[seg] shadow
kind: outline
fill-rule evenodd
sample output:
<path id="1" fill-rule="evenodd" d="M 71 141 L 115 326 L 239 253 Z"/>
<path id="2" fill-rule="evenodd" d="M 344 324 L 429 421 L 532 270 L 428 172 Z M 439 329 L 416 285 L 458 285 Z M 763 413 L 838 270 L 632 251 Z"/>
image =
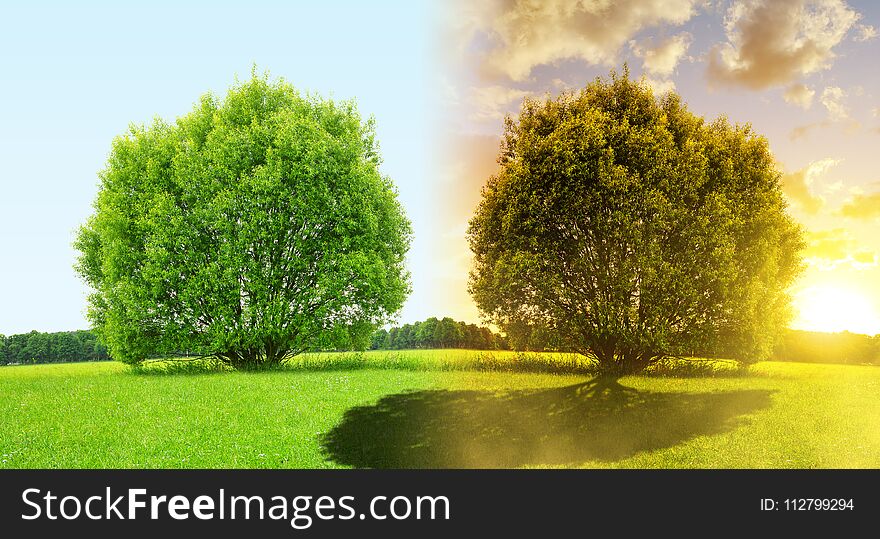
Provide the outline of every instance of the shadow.
<path id="1" fill-rule="evenodd" d="M 608 379 L 594 379 L 587 382 L 558 388 L 504 392 L 435 390 L 410 392 L 385 396 L 374 405 L 348 409 L 340 423 L 323 437 L 322 444 L 326 455 L 336 463 L 365 468 L 509 468 L 527 465 L 566 465 L 592 460 L 617 461 L 641 452 L 674 446 L 697 436 L 721 433 L 735 428 L 745 415 L 770 406 L 772 391 L 752 390 L 712 393 L 639 392 Z"/>

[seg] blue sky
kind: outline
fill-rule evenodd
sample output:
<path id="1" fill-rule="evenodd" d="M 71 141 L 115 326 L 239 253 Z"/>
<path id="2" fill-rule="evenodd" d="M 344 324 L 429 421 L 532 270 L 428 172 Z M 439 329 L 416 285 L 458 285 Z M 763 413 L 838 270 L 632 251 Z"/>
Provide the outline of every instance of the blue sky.
<path id="1" fill-rule="evenodd" d="M 156 115 L 169 120 L 187 112 L 200 95 L 209 91 L 222 95 L 237 75 L 247 78 L 253 64 L 293 83 L 298 88 L 340 98 L 356 98 L 361 114 L 376 116 L 385 172 L 395 180 L 418 237 L 429 224 L 424 220 L 427 138 L 429 115 L 429 11 L 418 2 L 346 2 L 243 2 L 236 4 L 216 2 L 152 2 L 129 6 L 127 2 L 28 3 L 0 4 L 0 257 L 0 332 L 7 335 L 31 330 L 54 331 L 89 327 L 84 317 L 86 289 L 72 269 L 76 254 L 71 245 L 75 229 L 89 215 L 97 187 L 96 172 L 103 167 L 113 138 L 130 124 L 148 122 Z M 429 316 L 418 292 L 428 288 L 413 267 L 416 291 L 403 313 L 408 319 Z M 430 251 L 417 240 L 411 255 Z"/>

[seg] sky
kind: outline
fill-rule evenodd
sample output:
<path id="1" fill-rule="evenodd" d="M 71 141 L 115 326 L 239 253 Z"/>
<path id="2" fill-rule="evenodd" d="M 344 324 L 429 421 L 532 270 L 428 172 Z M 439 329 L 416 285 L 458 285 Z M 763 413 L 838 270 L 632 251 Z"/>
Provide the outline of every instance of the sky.
<path id="1" fill-rule="evenodd" d="M 375 1 L 367 2 L 152 2 L 0 3 L 0 258 L 0 333 L 8 335 L 32 330 L 59 331 L 89 327 L 85 317 L 87 289 L 72 268 L 77 255 L 71 245 L 77 228 L 90 215 L 98 184 L 97 172 L 104 167 L 114 137 L 125 132 L 130 123 L 149 123 L 156 115 L 169 121 L 188 112 L 200 96 L 210 91 L 221 96 L 238 78 L 249 78 L 253 64 L 273 77 L 283 77 L 299 89 L 341 99 L 356 98 L 361 115 L 375 117 L 384 162 L 381 169 L 395 181 L 416 235 L 410 257 L 415 290 L 402 316 L 418 318 L 429 316 L 423 291 L 431 289 L 412 259 L 430 251 L 424 244 L 426 187 L 429 141 L 420 135 L 428 130 L 430 52 L 430 4 Z"/>
<path id="2" fill-rule="evenodd" d="M 767 137 L 781 172 L 790 210 L 807 233 L 806 271 L 791 290 L 799 313 L 794 327 L 880 334 L 880 177 L 875 158 L 880 142 L 880 2 L 831 0 L 632 0 L 604 1 L 525 0 L 374 2 L 154 2 L 137 5 L 109 2 L 0 4 L 0 334 L 85 328 L 86 288 L 71 268 L 77 255 L 71 245 L 76 230 L 92 211 L 98 172 L 104 167 L 113 137 L 157 116 L 170 121 L 187 112 L 204 92 L 222 95 L 237 77 L 248 77 L 254 65 L 305 90 L 340 99 L 355 98 L 362 114 L 375 116 L 385 172 L 394 180 L 415 233 L 408 261 L 414 289 L 400 316 L 401 323 L 438 315 L 479 323 L 479 314 L 466 291 L 471 259 L 464 233 L 485 182 L 495 170 L 504 115 L 516 115 L 524 97 L 551 97 L 566 89 L 576 89 L 624 64 L 658 92 L 677 91 L 693 112 L 710 119 L 723 114 Z"/>
<path id="3" fill-rule="evenodd" d="M 544 1 L 513 0 L 478 2 L 461 1 L 444 10 L 442 68 L 434 72 L 446 109 L 438 186 L 446 197 L 435 220 L 444 265 L 434 271 L 439 309 L 460 318 L 479 316 L 465 289 L 471 258 L 465 239 L 466 227 L 487 178 L 495 172 L 504 115 L 515 117 L 525 96 L 542 99 L 580 88 L 626 63 L 632 76 L 651 86 L 657 94 L 672 90 L 680 94 L 691 111 L 710 120 L 722 115 L 739 124 L 750 123 L 757 133 L 766 137 L 777 163 L 790 211 L 806 233 L 805 270 L 791 290 L 796 315 L 791 326 L 803 329 L 880 334 L 880 175 L 876 158 L 880 143 L 880 37 L 880 3 L 834 0 L 712 1 L 692 0 Z"/>

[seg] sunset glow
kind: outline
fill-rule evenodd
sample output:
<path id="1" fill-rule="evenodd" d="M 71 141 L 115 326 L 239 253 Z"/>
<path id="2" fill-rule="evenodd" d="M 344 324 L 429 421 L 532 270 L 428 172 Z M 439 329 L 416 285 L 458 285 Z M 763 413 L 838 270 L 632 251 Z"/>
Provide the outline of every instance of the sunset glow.
<path id="1" fill-rule="evenodd" d="M 739 1 L 711 2 L 645 0 L 636 7 L 631 3 L 568 3 L 554 0 L 540 3 L 514 2 L 451 3 L 446 17 L 438 17 L 444 26 L 438 98 L 443 111 L 436 174 L 444 180 L 436 184 L 437 213 L 432 255 L 445 261 L 428 269 L 435 287 L 430 310 L 468 321 L 478 317 L 466 287 L 471 255 L 463 233 L 488 178 L 496 171 L 504 115 L 517 115 L 525 96 L 541 99 L 582 88 L 590 81 L 624 65 L 659 95 L 673 89 L 693 112 L 711 121 L 720 116 L 751 127 L 767 139 L 781 177 L 781 187 L 791 215 L 805 230 L 804 270 L 790 291 L 794 299 L 792 328 L 880 334 L 880 180 L 875 162 L 880 133 L 880 71 L 868 68 L 880 52 L 880 3 L 840 0 L 792 2 Z M 806 44 L 816 49 L 806 55 Z"/>
<path id="2" fill-rule="evenodd" d="M 833 332 L 847 331 L 872 335 L 880 333 L 880 316 L 868 296 L 856 290 L 837 285 L 829 285 L 809 288 L 795 298 L 795 308 L 799 311 L 793 324 L 796 328 L 814 331 Z"/>

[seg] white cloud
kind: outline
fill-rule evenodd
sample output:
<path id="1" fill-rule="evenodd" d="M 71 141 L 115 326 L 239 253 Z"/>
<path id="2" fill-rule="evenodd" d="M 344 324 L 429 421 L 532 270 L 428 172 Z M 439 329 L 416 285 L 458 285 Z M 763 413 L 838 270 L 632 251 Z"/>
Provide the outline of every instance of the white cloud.
<path id="1" fill-rule="evenodd" d="M 716 84 L 738 85 L 757 90 L 791 83 L 801 77 L 829 68 L 835 56 L 833 49 L 838 45 L 860 16 L 842 0 L 737 0 L 731 5 L 725 17 L 727 42 L 716 46 L 710 51 L 708 73 L 710 81 Z"/>
<path id="2" fill-rule="evenodd" d="M 646 84 L 651 87 L 655 95 L 660 95 L 670 91 L 674 91 L 676 87 L 674 81 L 670 80 L 664 80 L 654 79 L 648 76 L 644 76 L 644 80 Z"/>
<path id="3" fill-rule="evenodd" d="M 655 46 L 649 41 L 639 44 L 631 41 L 630 45 L 635 56 L 643 60 L 643 68 L 648 72 L 655 75 L 668 76 L 672 74 L 680 60 L 684 57 L 692 41 L 691 34 L 684 32 L 666 39 Z"/>
<path id="4" fill-rule="evenodd" d="M 496 85 L 483 87 L 475 87 L 471 89 L 471 102 L 475 109 L 473 113 L 473 118 L 477 120 L 498 120 L 503 118 L 506 113 L 511 112 L 511 108 L 516 108 L 519 103 L 525 96 L 530 95 L 528 91 Z"/>
<path id="5" fill-rule="evenodd" d="M 811 107 L 815 91 L 807 87 L 806 85 L 797 83 L 790 86 L 786 89 L 783 95 L 784 100 L 788 103 L 796 105 L 808 110 Z"/>
<path id="6" fill-rule="evenodd" d="M 527 79 L 535 67 L 570 59 L 580 59 L 592 65 L 617 65 L 619 50 L 638 32 L 646 28 L 670 24 L 679 25 L 689 20 L 695 13 L 697 6 L 703 3 L 699 0 L 606 0 L 585 1 L 555 0 L 496 0 L 487 3 L 481 18 L 482 24 L 477 30 L 492 44 L 486 57 L 484 67 L 491 73 L 504 75 L 513 80 L 520 81 Z"/>
<path id="7" fill-rule="evenodd" d="M 849 116 L 848 111 L 843 102 L 846 94 L 840 87 L 825 87 L 820 100 L 824 107 L 828 110 L 829 118 L 833 121 L 839 121 L 847 119 Z"/>
<path id="8" fill-rule="evenodd" d="M 876 30 L 873 26 L 869 25 L 859 24 L 856 28 L 857 32 L 853 40 L 861 42 L 868 41 L 874 39 L 878 35 Z"/>

